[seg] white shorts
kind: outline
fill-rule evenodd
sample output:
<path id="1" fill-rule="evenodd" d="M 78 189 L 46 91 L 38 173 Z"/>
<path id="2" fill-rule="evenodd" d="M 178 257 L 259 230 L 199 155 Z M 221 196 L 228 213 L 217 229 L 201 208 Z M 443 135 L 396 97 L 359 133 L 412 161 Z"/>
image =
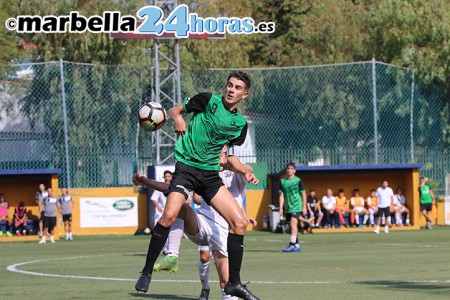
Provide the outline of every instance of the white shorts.
<path id="1" fill-rule="evenodd" d="M 154 225 L 155 227 L 158 221 L 161 217 L 163 213 L 158 211 L 155 207 L 154 220 Z"/>
<path id="2" fill-rule="evenodd" d="M 205 216 L 201 214 L 195 213 L 199 230 L 198 234 L 192 235 L 186 234 L 191 241 L 200 246 L 208 246 L 212 250 L 217 250 L 226 257 L 228 257 L 227 249 L 228 229 L 221 226 Z"/>
<path id="3" fill-rule="evenodd" d="M 354 210 L 352 211 L 359 213 L 357 214 L 361 214 L 363 212 L 364 208 L 362 207 L 356 207 L 352 209 Z"/>

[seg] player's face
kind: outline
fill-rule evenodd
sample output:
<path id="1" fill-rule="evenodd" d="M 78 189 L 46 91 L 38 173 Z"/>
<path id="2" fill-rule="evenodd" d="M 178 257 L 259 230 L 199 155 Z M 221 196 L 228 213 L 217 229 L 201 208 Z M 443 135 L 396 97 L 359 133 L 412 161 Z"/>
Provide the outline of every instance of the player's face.
<path id="1" fill-rule="evenodd" d="M 327 196 L 329 197 L 333 195 L 333 193 L 331 189 L 327 189 Z"/>
<path id="2" fill-rule="evenodd" d="M 52 197 L 52 189 L 50 188 L 49 187 L 47 191 L 50 197 L 51 195 Z"/>
<path id="3" fill-rule="evenodd" d="M 0 202 L 4 202 L 4 200 L 5 200 L 3 195 L 1 196 L 0 197 Z"/>
<path id="4" fill-rule="evenodd" d="M 315 191 L 311 191 L 310 194 L 312 197 L 315 197 L 316 193 Z"/>
<path id="5" fill-rule="evenodd" d="M 295 169 L 293 166 L 288 166 L 286 169 L 287 174 L 288 176 L 292 176 L 295 175 L 296 170 Z"/>
<path id="6" fill-rule="evenodd" d="M 166 183 L 170 183 L 172 179 L 172 174 L 168 173 L 164 174 L 164 180 Z"/>
<path id="7" fill-rule="evenodd" d="M 66 195 L 67 193 L 67 189 L 66 188 L 62 188 L 61 191 L 63 195 Z"/>
<path id="8" fill-rule="evenodd" d="M 40 184 L 39 187 L 40 191 L 44 191 L 45 190 L 45 186 L 42 184 Z"/>
<path id="9" fill-rule="evenodd" d="M 240 101 L 248 96 L 248 92 L 246 86 L 246 85 L 243 81 L 236 78 L 231 77 L 228 82 L 225 91 L 225 96 L 224 94 L 225 101 L 225 105 L 226 105 L 228 109 L 234 109 Z"/>
<path id="10" fill-rule="evenodd" d="M 386 188 L 389 186 L 388 182 L 386 181 L 383 182 L 383 187 Z"/>

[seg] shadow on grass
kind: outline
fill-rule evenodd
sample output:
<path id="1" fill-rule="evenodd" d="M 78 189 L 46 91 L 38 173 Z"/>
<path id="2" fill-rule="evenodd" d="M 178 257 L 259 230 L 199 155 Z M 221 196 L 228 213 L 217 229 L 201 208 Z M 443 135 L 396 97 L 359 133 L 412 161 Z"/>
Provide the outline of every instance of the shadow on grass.
<path id="1" fill-rule="evenodd" d="M 146 257 L 147 254 L 145 253 L 125 253 L 127 254 L 122 254 L 122 256 L 133 256 Z"/>
<path id="2" fill-rule="evenodd" d="M 383 286 L 383 288 L 409 291 L 413 290 L 418 292 L 421 291 L 426 293 L 443 294 L 447 295 L 450 290 L 450 285 L 443 283 L 442 284 L 436 283 L 410 282 L 404 281 L 406 282 L 400 281 L 385 281 L 382 280 L 378 281 L 366 281 L 356 282 L 359 284 L 378 286 Z"/>
<path id="3" fill-rule="evenodd" d="M 135 292 L 137 293 L 129 293 L 129 295 L 135 297 L 139 298 L 158 299 L 177 300 L 195 300 L 199 298 L 197 297 L 188 296 L 178 295 L 156 294 L 147 294 L 139 293 Z"/>

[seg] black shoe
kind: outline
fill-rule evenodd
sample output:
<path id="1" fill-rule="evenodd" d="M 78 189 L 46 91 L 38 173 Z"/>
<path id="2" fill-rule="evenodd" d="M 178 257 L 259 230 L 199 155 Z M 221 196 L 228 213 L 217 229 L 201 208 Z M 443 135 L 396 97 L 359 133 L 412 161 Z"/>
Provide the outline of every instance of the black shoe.
<path id="1" fill-rule="evenodd" d="M 149 285 L 151 281 L 151 274 L 145 272 L 141 272 L 141 275 L 137 282 L 135 286 L 136 291 L 140 291 L 145 293 L 148 291 Z"/>
<path id="2" fill-rule="evenodd" d="M 247 288 L 246 285 L 241 284 L 243 283 L 232 284 L 228 281 L 224 288 L 224 292 L 228 295 L 235 296 L 241 298 L 245 300 L 260 300 L 257 296 L 253 295 Z"/>

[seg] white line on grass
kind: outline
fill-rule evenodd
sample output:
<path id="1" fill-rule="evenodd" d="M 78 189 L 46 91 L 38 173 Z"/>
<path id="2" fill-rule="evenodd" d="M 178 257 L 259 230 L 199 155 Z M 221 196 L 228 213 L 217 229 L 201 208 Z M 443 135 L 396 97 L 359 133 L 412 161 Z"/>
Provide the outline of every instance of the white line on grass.
<path id="1" fill-rule="evenodd" d="M 27 271 L 18 269 L 17 267 L 32 264 L 57 260 L 70 260 L 75 259 L 90 258 L 95 256 L 78 256 L 74 257 L 70 257 L 28 261 L 9 265 L 6 269 L 11 272 L 35 276 L 48 277 L 95 280 L 110 281 L 129 281 L 133 282 L 137 279 L 103 277 L 85 276 L 71 275 L 55 274 Z M 402 281 L 376 280 L 374 281 L 251 281 L 251 283 L 258 284 L 300 284 L 298 285 L 307 284 L 346 284 L 369 283 L 389 284 L 422 283 L 450 283 L 450 280 L 412 280 Z M 181 283 L 199 283 L 199 280 L 191 280 L 187 279 L 175 280 L 166 279 L 164 280 L 151 280 L 154 282 Z M 100 256 L 108 256 L 119 255 L 117 254 L 110 254 L 106 255 L 97 255 Z M 215 280 L 210 280 L 210 282 L 217 283 L 220 281 Z"/>

